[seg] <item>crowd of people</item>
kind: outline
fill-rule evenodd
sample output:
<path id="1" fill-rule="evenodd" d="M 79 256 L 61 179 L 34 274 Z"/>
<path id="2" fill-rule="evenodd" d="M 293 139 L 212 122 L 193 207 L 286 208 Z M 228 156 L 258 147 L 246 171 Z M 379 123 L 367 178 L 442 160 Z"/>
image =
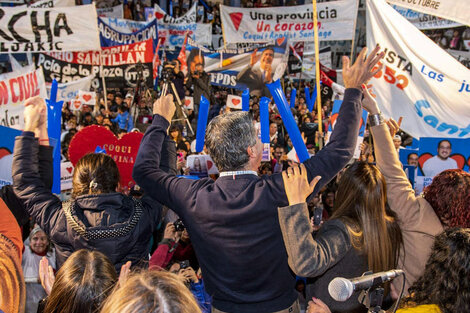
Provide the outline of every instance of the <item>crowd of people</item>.
<path id="1" fill-rule="evenodd" d="M 313 81 L 285 82 L 283 90 L 289 102 L 295 88 L 297 95 L 291 112 L 310 156 L 305 162 L 299 163 L 290 137 L 274 100 L 269 103 L 269 145 L 262 144 L 259 137 L 260 98 L 271 94 L 266 86 L 272 79 L 255 82 L 256 73 L 240 72 L 255 92 L 249 97 L 249 112 L 232 109 L 225 105 L 230 94 L 241 95 L 241 91 L 210 85 L 209 74 L 204 71 L 204 60 L 195 51 L 189 59 L 187 76 L 183 74 L 178 60 L 165 60 L 161 70 L 171 74 L 161 80 L 150 106 L 136 90 L 126 89 L 97 92 L 96 105 L 84 105 L 78 111 L 65 104 L 62 110 L 60 147 L 63 160 L 69 160 L 68 151 L 72 138 L 85 127 L 95 124 L 104 127 L 120 138 L 130 132 L 144 133 L 132 172 L 136 185 L 131 189 L 122 188 L 117 163 L 104 151 L 86 154 L 74 166 L 72 189 L 60 198 L 51 192 L 53 151 L 47 129 L 47 109 L 44 99 L 33 97 L 24 102 L 25 128 L 16 139 L 12 169 L 13 185 L 2 187 L 0 196 L 0 312 L 34 312 L 215 313 L 295 313 L 368 312 L 365 302 L 359 300 L 362 290 L 355 290 L 345 302 L 336 301 L 329 292 L 329 284 L 336 277 L 354 278 L 370 271 L 377 273 L 400 268 L 406 274 L 384 285 L 382 308 L 401 312 L 470 312 L 470 285 L 466 279 L 470 274 L 470 174 L 459 169 L 448 170 L 450 159 L 451 143 L 445 139 L 437 145 L 438 154 L 422 169 L 436 177 L 420 196 L 415 191 L 399 159 L 398 150 L 413 141 L 394 120 L 385 120 L 365 83 L 381 68 L 375 66 L 383 56 L 379 46 L 368 54 L 364 48 L 353 64 L 344 56 L 342 73 L 345 91 L 333 132 L 328 136 L 327 130 L 332 121 L 333 100 L 322 95 L 322 109 L 309 111 L 304 91 L 307 86 L 313 91 Z M 209 100 L 210 107 L 203 151 L 196 152 L 195 141 L 201 96 Z M 441 31 L 429 35 L 445 48 L 459 49 L 469 33 L 457 31 L 449 41 Z M 222 33 L 218 6 L 209 4 L 199 22 L 212 23 L 214 35 Z M 124 3 L 125 19 L 145 20 L 144 5 L 138 0 Z M 363 108 L 369 113 L 359 158 L 353 159 Z M 296 1 L 281 2 L 265 0 L 244 2 L 245 7 L 295 5 Z M 180 108 L 177 99 L 193 96 L 194 109 Z M 217 175 L 203 170 L 207 157 L 217 166 Z M 418 154 L 410 153 L 407 163 L 418 169 Z M 180 2 L 173 16 L 182 16 L 187 10 Z M 164 91 L 168 82 L 174 83 L 175 90 Z"/>
<path id="2" fill-rule="evenodd" d="M 207 127 L 203 155 L 209 155 L 220 173 L 197 179 L 184 178 L 186 157 L 196 153 L 191 147 L 191 135 L 183 134 L 186 123 L 172 123 L 177 109 L 173 93 L 161 95 L 147 114 L 151 123 L 131 123 L 132 94 L 108 93 L 107 106 L 84 107 L 79 116 L 63 107 L 63 155 L 72 136 L 83 127 L 94 124 L 103 125 L 118 135 L 131 131 L 145 131 L 133 169 L 133 177 L 139 188 L 121 193 L 119 171 L 114 159 L 105 153 L 90 153 L 81 158 L 74 168 L 71 198 L 63 203 L 52 192 L 52 150 L 47 131 L 47 109 L 43 98 L 33 97 L 24 102 L 25 126 L 22 135 L 16 138 L 13 166 L 13 185 L 2 188 L 0 204 L 1 295 L 0 308 L 3 312 L 283 312 L 367 312 L 367 308 L 358 300 L 360 289 L 344 302 L 337 302 L 328 292 L 328 285 L 336 277 L 357 277 L 368 271 L 379 272 L 402 268 L 406 275 L 385 286 L 383 308 L 391 307 L 404 286 L 405 297 L 398 304 L 401 312 L 465 312 L 470 310 L 469 287 L 464 277 L 469 275 L 470 224 L 470 174 L 460 170 L 445 170 L 437 175 L 421 196 L 416 195 L 399 161 L 395 140 L 399 125 L 394 120 L 384 121 L 376 102 L 364 85 L 379 69 L 373 67 L 383 56 L 378 47 L 367 56 L 364 48 L 353 65 L 346 56 L 343 61 L 344 99 L 328 144 L 321 148 L 324 134 L 319 132 L 317 114 L 308 111 L 304 98 L 299 96 L 292 111 L 312 157 L 301 164 L 286 156 L 292 143 L 274 105 L 270 106 L 270 161 L 262 162 L 264 146 L 258 137 L 259 105 L 257 96 L 250 97 L 250 112 L 232 112 L 216 101 L 227 91 L 213 91 L 216 109 Z M 363 108 L 369 112 L 368 130 L 370 139 L 359 160 L 352 160 Z M 325 121 L 331 108 L 328 103 L 323 109 Z M 196 110 L 187 115 L 197 116 Z"/>

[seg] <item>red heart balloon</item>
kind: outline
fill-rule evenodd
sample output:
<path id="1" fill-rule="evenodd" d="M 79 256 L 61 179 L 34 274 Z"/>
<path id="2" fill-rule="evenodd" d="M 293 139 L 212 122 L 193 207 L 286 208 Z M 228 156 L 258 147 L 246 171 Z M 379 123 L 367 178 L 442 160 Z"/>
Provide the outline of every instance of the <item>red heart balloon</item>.
<path id="1" fill-rule="evenodd" d="M 75 166 L 80 158 L 89 153 L 94 153 L 97 145 L 106 150 L 106 154 L 112 157 L 115 161 L 119 170 L 121 178 L 120 183 L 123 188 L 130 188 L 136 184 L 132 178 L 132 171 L 140 143 L 143 137 L 142 133 L 133 132 L 125 134 L 120 140 L 110 131 L 104 127 L 96 125 L 92 125 L 84 128 L 73 137 L 70 143 L 68 152 L 70 161 Z"/>
<path id="2" fill-rule="evenodd" d="M 91 100 L 92 96 L 88 94 L 84 94 L 83 97 L 83 98 L 86 102 L 90 102 L 88 101 Z"/>
<path id="3" fill-rule="evenodd" d="M 239 99 L 233 98 L 232 101 L 233 104 L 236 105 L 240 104 L 241 101 Z"/>

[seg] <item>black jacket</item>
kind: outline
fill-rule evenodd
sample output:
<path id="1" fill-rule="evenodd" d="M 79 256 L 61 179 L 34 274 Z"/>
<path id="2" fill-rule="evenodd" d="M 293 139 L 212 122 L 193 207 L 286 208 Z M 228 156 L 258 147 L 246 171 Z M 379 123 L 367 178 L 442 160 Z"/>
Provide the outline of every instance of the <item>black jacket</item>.
<path id="1" fill-rule="evenodd" d="M 140 201 L 118 193 L 80 196 L 64 204 L 45 187 L 39 176 L 38 169 L 38 140 L 33 137 L 33 133 L 25 132 L 23 136 L 17 136 L 15 144 L 13 166 L 13 180 L 14 191 L 25 204 L 27 210 L 39 225 L 50 237 L 56 248 L 57 254 L 57 264 L 59 268 L 73 252 L 80 249 L 98 250 L 108 256 L 118 272 L 123 264 L 130 260 L 133 264 L 142 267 L 147 266 L 150 239 L 160 220 L 161 206 L 157 201 L 144 198 Z"/>

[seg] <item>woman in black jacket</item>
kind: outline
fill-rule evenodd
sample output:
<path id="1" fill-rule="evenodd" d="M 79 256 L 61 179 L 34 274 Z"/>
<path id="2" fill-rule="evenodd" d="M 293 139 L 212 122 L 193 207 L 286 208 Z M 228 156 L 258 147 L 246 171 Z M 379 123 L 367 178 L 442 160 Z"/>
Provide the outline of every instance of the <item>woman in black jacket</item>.
<path id="1" fill-rule="evenodd" d="M 144 197 L 140 200 L 129 197 L 117 192 L 119 183 L 119 172 L 116 164 L 110 156 L 103 154 L 86 154 L 76 165 L 73 176 L 73 192 L 71 201 L 63 203 L 43 185 L 38 170 L 38 154 L 39 144 L 48 144 L 46 120 L 46 107 L 43 99 L 35 97 L 25 101 L 25 126 L 23 134 L 16 138 L 14 153 L 13 170 L 14 191 L 24 201 L 26 208 L 35 221 L 50 237 L 56 248 L 57 254 L 57 267 L 59 268 L 74 251 L 81 249 L 97 250 L 108 256 L 118 272 L 123 264 L 130 260 L 134 266 L 147 267 L 150 239 L 160 220 L 162 207 L 157 201 Z M 38 130 L 41 135 L 38 140 L 33 133 Z"/>

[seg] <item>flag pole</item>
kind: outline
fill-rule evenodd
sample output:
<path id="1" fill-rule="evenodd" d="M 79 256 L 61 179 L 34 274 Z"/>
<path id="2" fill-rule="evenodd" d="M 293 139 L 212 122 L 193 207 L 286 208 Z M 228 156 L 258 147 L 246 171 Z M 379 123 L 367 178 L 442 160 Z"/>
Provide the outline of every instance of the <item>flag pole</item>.
<path id="1" fill-rule="evenodd" d="M 314 35 L 315 53 L 315 79 L 316 85 L 317 95 L 321 95 L 320 90 L 320 72 L 319 49 L 319 45 L 318 26 L 317 9 L 317 5 L 316 0 L 312 0 L 313 12 Z M 322 109 L 321 102 L 321 96 L 317 96 L 316 99 L 317 108 L 318 124 L 318 132 L 323 133 L 322 113 L 321 110 Z M 321 136 L 319 139 L 319 149 L 322 149 L 323 145 L 322 138 Z"/>

